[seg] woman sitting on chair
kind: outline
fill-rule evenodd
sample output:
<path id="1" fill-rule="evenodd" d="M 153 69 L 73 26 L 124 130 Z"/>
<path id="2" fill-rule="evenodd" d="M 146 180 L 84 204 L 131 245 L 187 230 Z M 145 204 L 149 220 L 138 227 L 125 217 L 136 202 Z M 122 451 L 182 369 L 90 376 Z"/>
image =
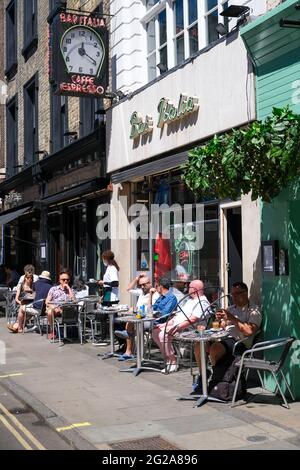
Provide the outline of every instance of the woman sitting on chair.
<path id="1" fill-rule="evenodd" d="M 25 308 L 27 304 L 31 302 L 34 298 L 33 274 L 26 271 L 24 278 L 24 282 L 18 286 L 15 301 L 20 307 L 18 313 L 18 318 L 15 324 L 6 324 L 9 330 L 14 333 L 23 333 L 24 322 Z"/>

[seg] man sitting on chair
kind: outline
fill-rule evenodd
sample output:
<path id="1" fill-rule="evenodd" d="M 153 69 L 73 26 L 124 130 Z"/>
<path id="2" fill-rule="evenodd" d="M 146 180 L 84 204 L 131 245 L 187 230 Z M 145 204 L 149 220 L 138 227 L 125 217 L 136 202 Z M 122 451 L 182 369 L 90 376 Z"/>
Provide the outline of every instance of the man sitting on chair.
<path id="1" fill-rule="evenodd" d="M 216 313 L 216 320 L 220 322 L 220 327 L 230 331 L 229 336 L 218 342 L 207 343 L 206 351 L 209 355 L 211 363 L 213 367 L 222 359 L 233 357 L 233 349 L 236 342 L 240 340 L 245 340 L 239 345 L 239 353 L 245 352 L 246 348 L 251 347 L 252 340 L 250 338 L 247 342 L 247 337 L 252 336 L 259 328 L 262 321 L 262 317 L 258 307 L 250 305 L 248 294 L 248 288 L 246 284 L 242 282 L 237 282 L 232 285 L 231 294 L 234 304 L 226 309 L 222 309 Z M 197 342 L 194 352 L 197 364 L 201 375 L 200 345 Z M 201 394 L 201 378 L 200 374 L 193 390 L 197 393 L 197 388 Z"/>
<path id="2" fill-rule="evenodd" d="M 170 373 L 178 371 L 174 349 L 172 343 L 173 337 L 175 333 L 178 333 L 196 323 L 205 327 L 207 322 L 207 318 L 210 314 L 209 305 L 210 305 L 204 293 L 204 283 L 200 280 L 193 280 L 189 286 L 189 298 L 180 310 L 175 313 L 174 317 L 169 320 L 166 324 L 160 324 L 154 327 L 152 334 L 154 340 L 159 347 L 162 354 L 166 359 L 166 368 L 161 371 L 163 373 Z"/>
<path id="3" fill-rule="evenodd" d="M 60 284 L 51 288 L 48 293 L 46 300 L 47 311 L 48 323 L 51 330 L 53 323 L 53 317 L 61 315 L 62 309 L 59 305 L 55 305 L 55 303 L 63 302 L 76 301 L 75 293 L 69 284 L 70 280 L 70 275 L 68 271 L 64 271 L 60 273 L 59 280 Z M 50 339 L 54 339 L 55 335 L 54 330 L 49 336 Z"/>

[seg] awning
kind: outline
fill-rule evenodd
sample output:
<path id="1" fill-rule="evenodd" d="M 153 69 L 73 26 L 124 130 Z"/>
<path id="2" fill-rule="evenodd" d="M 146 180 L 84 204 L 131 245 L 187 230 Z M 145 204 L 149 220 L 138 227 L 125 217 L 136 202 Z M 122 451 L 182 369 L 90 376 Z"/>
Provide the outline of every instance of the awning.
<path id="1" fill-rule="evenodd" d="M 0 225 L 5 225 L 12 221 L 13 220 L 28 212 L 30 210 L 32 206 L 26 206 L 28 207 L 23 207 L 23 208 L 8 212 L 6 211 L 5 215 L 0 213 Z"/>
<path id="2" fill-rule="evenodd" d="M 80 184 L 68 189 L 43 198 L 41 201 L 43 205 L 47 206 L 53 204 L 62 203 L 66 202 L 69 198 L 79 198 L 85 194 L 89 192 L 94 192 L 106 189 L 106 188 L 110 181 L 107 177 L 100 177 L 99 178 L 95 178 L 84 183 Z"/>
<path id="3" fill-rule="evenodd" d="M 170 170 L 179 166 L 188 160 L 188 153 L 189 152 L 185 151 L 180 153 L 166 157 L 147 163 L 135 166 L 135 167 L 116 172 L 112 174 L 111 179 L 114 184 L 120 183 L 128 181 L 132 181 L 137 178 L 145 176 L 149 176 L 157 174 L 166 171 Z"/>

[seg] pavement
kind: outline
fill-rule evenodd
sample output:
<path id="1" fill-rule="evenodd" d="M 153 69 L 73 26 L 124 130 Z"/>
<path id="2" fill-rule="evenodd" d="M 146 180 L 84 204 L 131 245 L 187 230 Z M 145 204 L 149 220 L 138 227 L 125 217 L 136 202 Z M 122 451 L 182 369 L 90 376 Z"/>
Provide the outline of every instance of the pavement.
<path id="1" fill-rule="evenodd" d="M 189 368 L 183 367 L 176 373 L 168 375 L 147 371 L 141 373 L 136 377 L 129 373 L 119 373 L 128 363 L 119 363 L 117 358 L 102 360 L 96 355 L 100 352 L 107 351 L 109 347 L 94 347 L 89 343 L 81 345 L 77 343 L 60 346 L 35 333 L 11 334 L 5 326 L 5 319 L 0 319 L 0 385 L 28 406 L 67 442 L 72 448 L 89 450 L 136 449 L 177 448 L 181 450 L 214 450 L 233 449 L 300 450 L 300 402 L 292 403 L 290 411 L 282 407 L 280 399 L 260 389 L 251 389 L 251 401 L 232 408 L 225 403 L 208 403 L 199 408 L 194 408 L 192 401 L 177 401 L 178 396 L 190 394 L 192 381 Z M 4 362 L 4 348 L 7 354 Z"/>

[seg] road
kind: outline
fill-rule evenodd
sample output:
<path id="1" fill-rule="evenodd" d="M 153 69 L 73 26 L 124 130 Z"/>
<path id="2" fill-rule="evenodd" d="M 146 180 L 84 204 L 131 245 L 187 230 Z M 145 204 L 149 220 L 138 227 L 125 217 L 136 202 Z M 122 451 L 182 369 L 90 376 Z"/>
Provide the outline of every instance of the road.
<path id="1" fill-rule="evenodd" d="M 0 450 L 71 450 L 71 447 L 62 439 L 60 435 L 46 425 L 44 421 L 38 416 L 28 407 L 22 403 L 0 385 Z"/>

